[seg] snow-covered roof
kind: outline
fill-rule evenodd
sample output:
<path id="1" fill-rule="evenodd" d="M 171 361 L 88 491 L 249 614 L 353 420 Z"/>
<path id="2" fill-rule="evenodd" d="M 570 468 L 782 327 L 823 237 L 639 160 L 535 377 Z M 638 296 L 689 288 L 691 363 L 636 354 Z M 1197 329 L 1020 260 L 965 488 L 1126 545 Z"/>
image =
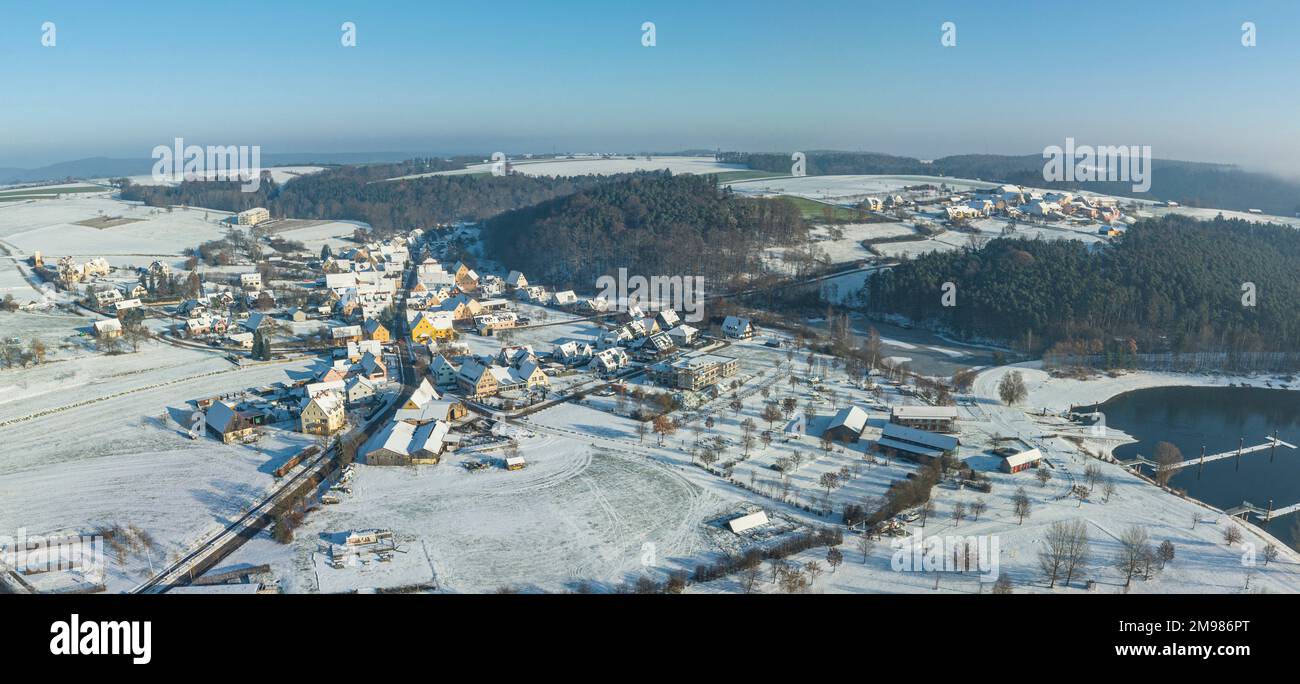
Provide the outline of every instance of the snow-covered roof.
<path id="1" fill-rule="evenodd" d="M 957 418 L 958 412 L 956 407 L 952 406 L 894 406 L 891 411 L 892 417 L 898 419 L 927 420 L 952 420 Z"/>
<path id="2" fill-rule="evenodd" d="M 419 409 L 429 402 L 440 398 L 439 394 L 429 382 L 428 378 L 424 378 L 407 401 L 412 404 Z"/>
<path id="3" fill-rule="evenodd" d="M 1038 448 L 1033 448 L 1010 456 L 1006 458 L 1006 462 L 1009 467 L 1015 467 L 1021 465 L 1038 461 L 1043 457 Z"/>
<path id="4" fill-rule="evenodd" d="M 842 427 L 852 431 L 856 434 L 861 434 L 867 423 L 868 415 L 865 410 L 857 406 L 851 406 L 840 410 L 834 416 L 826 429 L 829 430 Z"/>
<path id="5" fill-rule="evenodd" d="M 916 445 L 940 452 L 949 451 L 956 448 L 959 444 L 958 438 L 952 436 L 938 434 L 893 423 L 887 423 L 882 432 L 881 444 L 923 453 L 911 445 Z M 907 447 L 899 446 L 903 442 Z"/>
<path id="6" fill-rule="evenodd" d="M 760 510 L 728 521 L 728 525 L 733 533 L 739 534 L 748 530 L 770 523 L 765 511 Z"/>

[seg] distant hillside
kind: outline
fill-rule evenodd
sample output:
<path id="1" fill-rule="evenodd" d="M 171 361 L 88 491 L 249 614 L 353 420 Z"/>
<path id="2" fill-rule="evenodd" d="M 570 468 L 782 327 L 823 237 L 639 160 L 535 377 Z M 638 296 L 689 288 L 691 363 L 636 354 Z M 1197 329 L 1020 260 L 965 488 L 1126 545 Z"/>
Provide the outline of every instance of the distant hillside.
<path id="1" fill-rule="evenodd" d="M 13 168 L 0 168 L 0 184 L 26 183 L 45 181 L 59 181 L 67 179 L 81 179 L 144 175 L 151 173 L 153 159 L 126 159 L 98 157 L 67 161 L 33 169 Z"/>
<path id="2" fill-rule="evenodd" d="M 263 182 L 257 192 L 242 192 L 238 182 L 188 182 L 172 187 L 127 185 L 122 192 L 123 199 L 142 201 L 151 206 L 186 205 L 235 212 L 258 206 L 268 207 L 274 217 L 365 221 L 381 234 L 461 220 L 481 220 L 507 211 L 575 192 L 611 179 L 593 176 L 565 178 L 475 175 L 437 175 L 384 183 L 388 178 L 463 167 L 458 163 L 433 158 L 392 164 L 341 167 L 299 177 L 283 185 Z"/>
<path id="3" fill-rule="evenodd" d="M 67 161 L 36 168 L 0 167 L 0 184 L 24 183 L 46 181 L 59 181 L 70 178 L 81 179 L 140 176 L 151 175 L 155 160 L 151 158 L 117 158 L 96 157 Z M 386 152 L 334 153 L 262 153 L 261 165 L 265 167 L 295 165 L 322 165 L 396 163 L 411 158 L 411 153 Z M 484 157 L 475 155 L 472 159 L 476 161 Z"/>
<path id="4" fill-rule="evenodd" d="M 758 270 L 758 260 L 765 246 L 793 244 L 806 239 L 808 228 L 792 202 L 741 197 L 718 187 L 716 179 L 707 176 L 644 172 L 599 185 L 531 207 L 511 211 L 486 222 L 484 234 L 488 253 L 539 282 L 580 284 L 590 288 L 596 278 L 626 266 L 631 274 L 674 276 L 704 276 L 715 282 Z"/>
<path id="5" fill-rule="evenodd" d="M 1261 173 L 1246 171 L 1234 166 L 1159 159 L 1152 160 L 1151 189 L 1146 193 L 1134 193 L 1129 182 L 1084 183 L 1072 182 L 1045 182 L 1042 175 L 1044 160 L 1041 155 L 961 155 L 942 158 L 926 163 L 916 159 L 875 153 L 824 151 L 806 152 L 806 174 L 811 175 L 890 174 L 937 175 L 1051 188 L 1089 191 L 1163 201 L 1176 201 L 1184 205 L 1239 210 L 1257 209 L 1274 215 L 1291 216 L 1300 211 L 1300 183 Z M 786 174 L 791 171 L 790 153 L 752 153 L 726 152 L 718 156 L 720 161 L 748 165 L 752 168 Z"/>

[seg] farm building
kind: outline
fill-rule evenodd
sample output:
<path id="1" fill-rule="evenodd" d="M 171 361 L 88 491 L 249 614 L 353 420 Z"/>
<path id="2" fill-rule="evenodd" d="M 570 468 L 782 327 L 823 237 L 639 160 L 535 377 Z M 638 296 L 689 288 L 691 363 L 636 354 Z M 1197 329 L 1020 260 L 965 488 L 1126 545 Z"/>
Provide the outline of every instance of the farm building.
<path id="1" fill-rule="evenodd" d="M 837 412 L 823 433 L 835 441 L 850 443 L 859 441 L 862 433 L 867 425 L 868 415 L 866 411 L 857 406 L 850 406 Z"/>
<path id="2" fill-rule="evenodd" d="M 109 338 L 121 336 L 123 333 L 122 323 L 116 319 L 104 319 L 95 322 L 93 325 L 95 335 L 102 338 Z"/>
<path id="3" fill-rule="evenodd" d="M 207 408 L 204 415 L 206 427 L 225 443 L 230 443 L 241 439 L 253 433 L 257 427 L 255 422 L 249 414 L 238 411 L 224 402 L 216 401 Z"/>
<path id="4" fill-rule="evenodd" d="M 956 406 L 894 406 L 891 411 L 890 421 L 896 424 L 917 429 L 938 432 L 955 432 L 955 423 L 958 415 Z"/>
<path id="5" fill-rule="evenodd" d="M 1009 456 L 1004 459 L 1000 467 L 1001 470 L 1006 473 L 1016 473 L 1032 467 L 1037 467 L 1043 456 L 1038 448 L 1028 449 Z"/>
<path id="6" fill-rule="evenodd" d="M 402 421 L 393 421 L 362 448 L 367 464 L 376 466 L 395 465 L 430 465 L 438 463 L 447 443 L 447 437 L 450 427 L 446 422 L 437 421 L 418 426 Z"/>
<path id="7" fill-rule="evenodd" d="M 877 442 L 879 448 L 888 453 L 913 460 L 925 462 L 941 458 L 946 455 L 955 453 L 959 443 L 956 437 L 929 432 L 888 422 L 883 429 L 881 438 Z"/>

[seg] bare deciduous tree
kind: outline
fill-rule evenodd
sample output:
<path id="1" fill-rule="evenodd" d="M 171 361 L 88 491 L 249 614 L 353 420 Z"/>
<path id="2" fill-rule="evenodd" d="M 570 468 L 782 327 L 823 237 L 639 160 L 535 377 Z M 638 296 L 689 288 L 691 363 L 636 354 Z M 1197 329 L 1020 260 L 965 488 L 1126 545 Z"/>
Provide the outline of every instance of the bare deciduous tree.
<path id="1" fill-rule="evenodd" d="M 1126 578 L 1125 587 L 1130 586 L 1132 577 L 1140 572 L 1147 563 L 1151 554 L 1149 534 L 1145 528 L 1137 525 L 1132 525 L 1124 532 L 1120 539 L 1120 548 L 1114 560 L 1114 565 Z"/>
<path id="2" fill-rule="evenodd" d="M 1030 516 L 1032 509 L 1032 505 L 1028 496 L 1023 487 L 1019 487 L 1013 497 L 1013 506 L 1015 515 L 1018 517 L 1018 524 L 1022 524 L 1024 519 Z"/>

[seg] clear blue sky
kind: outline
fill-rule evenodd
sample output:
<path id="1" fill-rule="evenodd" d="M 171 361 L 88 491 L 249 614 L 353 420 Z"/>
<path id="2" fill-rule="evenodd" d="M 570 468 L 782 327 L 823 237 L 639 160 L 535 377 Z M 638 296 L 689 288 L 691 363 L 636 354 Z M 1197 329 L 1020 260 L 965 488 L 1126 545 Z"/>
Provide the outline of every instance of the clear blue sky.
<path id="1" fill-rule="evenodd" d="M 1260 165 L 1300 158 L 1300 2 L 1147 1 L 1025 2 L 691 0 L 686 2 L 569 1 L 415 2 L 242 1 L 202 2 L 0 2 L 0 166 L 32 166 L 86 156 L 148 157 L 153 146 L 181 136 L 196 144 L 258 144 L 268 152 L 423 151 L 675 150 L 694 147 L 755 150 L 862 149 L 927 157 L 966 152 L 1034 153 L 1071 135 L 1082 144 L 1150 144 L 1156 156 Z M 340 24 L 357 23 L 358 47 L 340 47 Z M 1241 47 L 1241 22 L 1257 23 L 1258 47 Z M 940 47 L 940 24 L 956 22 L 958 46 Z M 641 22 L 656 22 L 657 47 L 641 47 Z M 43 21 L 57 24 L 57 47 L 40 46 Z"/>

